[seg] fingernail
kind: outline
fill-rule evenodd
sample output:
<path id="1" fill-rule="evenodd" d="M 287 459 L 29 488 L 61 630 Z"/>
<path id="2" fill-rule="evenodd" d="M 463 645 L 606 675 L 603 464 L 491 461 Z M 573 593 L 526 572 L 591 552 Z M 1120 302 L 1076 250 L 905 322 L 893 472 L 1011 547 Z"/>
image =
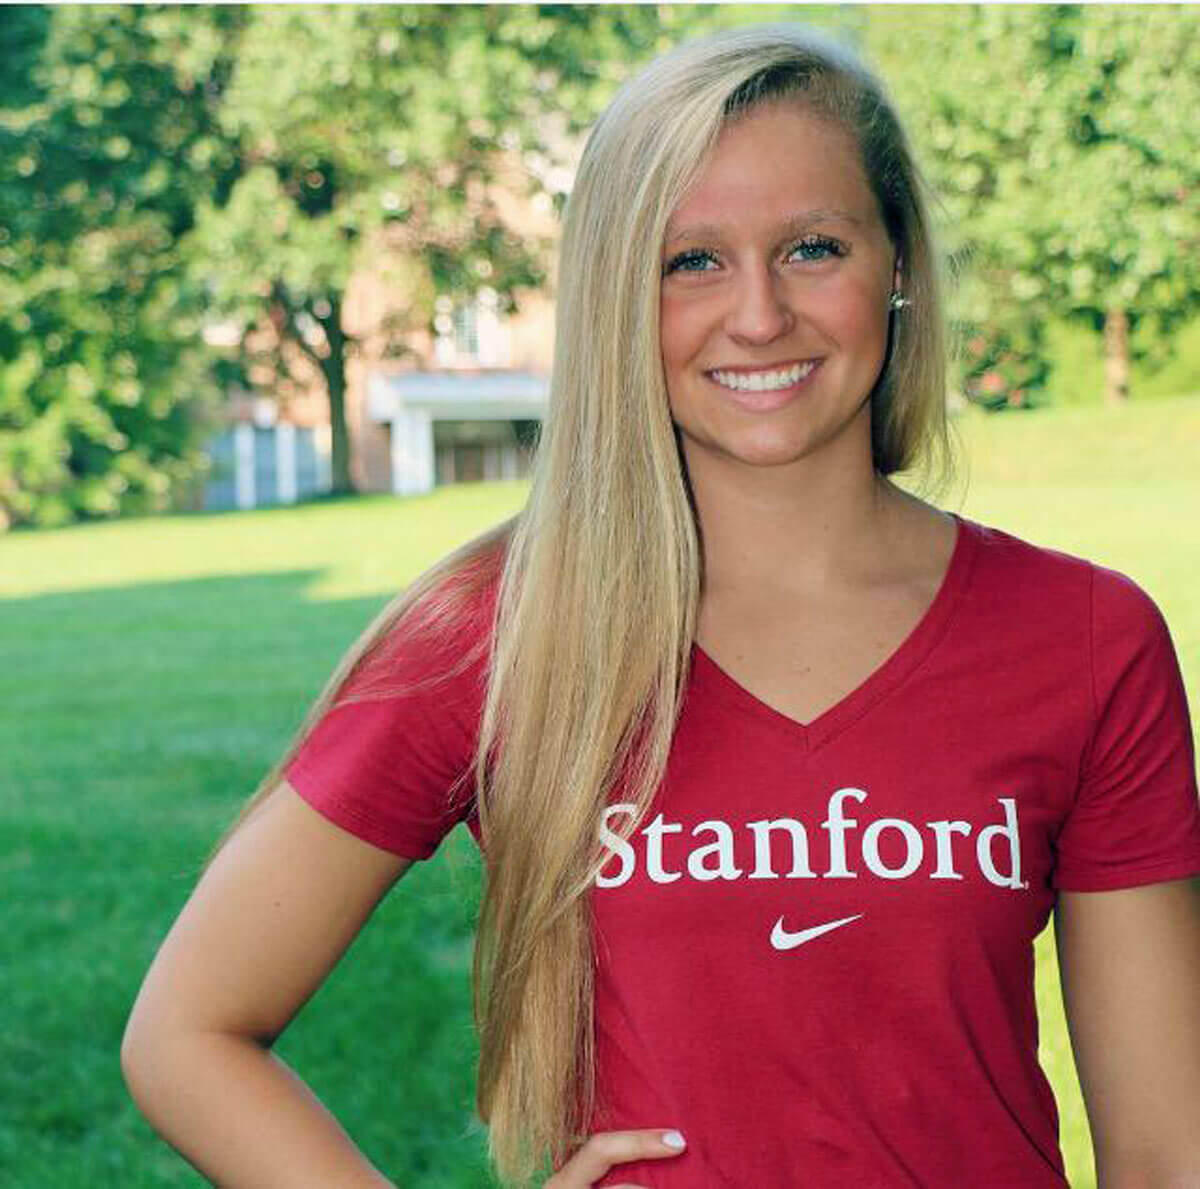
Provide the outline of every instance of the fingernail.
<path id="1" fill-rule="evenodd" d="M 681 1149 L 685 1146 L 685 1140 L 682 1134 L 677 1130 L 671 1130 L 663 1134 L 662 1141 L 664 1145 L 672 1148 Z"/>

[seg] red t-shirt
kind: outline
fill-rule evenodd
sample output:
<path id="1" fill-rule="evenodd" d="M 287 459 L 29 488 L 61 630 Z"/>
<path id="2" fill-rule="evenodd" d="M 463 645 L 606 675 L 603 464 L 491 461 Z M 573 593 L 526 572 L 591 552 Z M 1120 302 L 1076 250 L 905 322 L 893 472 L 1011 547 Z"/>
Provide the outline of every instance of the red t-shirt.
<path id="1" fill-rule="evenodd" d="M 600 1183 L 683 1189 L 807 1186 L 817 1189 L 975 1186 L 1028 1189 L 1065 1185 L 1053 1095 L 1038 1063 L 1032 941 L 1046 924 L 1058 890 L 1107 890 L 1200 874 L 1200 808 L 1186 695 L 1168 629 L 1154 601 L 1127 576 L 957 516 L 959 533 L 949 569 L 928 612 L 890 658 L 845 699 L 805 726 L 769 707 L 723 672 L 698 646 L 666 776 L 650 813 L 627 843 L 607 834 L 610 856 L 592 893 L 597 961 L 595 1015 L 599 1107 L 591 1129 L 675 1127 L 689 1143 L 680 1157 L 620 1166 Z M 478 838 L 469 793 L 448 799 L 447 788 L 471 763 L 483 691 L 483 661 L 450 688 L 330 711 L 286 770 L 293 787 L 324 815 L 374 844 L 416 859 L 428 857 L 455 822 L 466 820 Z M 426 674 L 462 651 L 402 651 L 397 667 Z M 616 830 L 625 812 L 618 789 L 606 824 Z"/>

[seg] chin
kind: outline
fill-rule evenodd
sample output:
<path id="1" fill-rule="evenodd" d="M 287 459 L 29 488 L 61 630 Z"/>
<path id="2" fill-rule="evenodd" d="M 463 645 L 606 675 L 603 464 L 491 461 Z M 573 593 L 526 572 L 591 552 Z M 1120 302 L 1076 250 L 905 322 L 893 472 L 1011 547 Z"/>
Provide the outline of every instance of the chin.
<path id="1" fill-rule="evenodd" d="M 820 444 L 806 441 L 771 439 L 766 437 L 690 435 L 684 430 L 679 430 L 684 451 L 689 458 L 700 457 L 753 467 L 772 468 L 792 464 L 811 456 L 820 448 Z"/>

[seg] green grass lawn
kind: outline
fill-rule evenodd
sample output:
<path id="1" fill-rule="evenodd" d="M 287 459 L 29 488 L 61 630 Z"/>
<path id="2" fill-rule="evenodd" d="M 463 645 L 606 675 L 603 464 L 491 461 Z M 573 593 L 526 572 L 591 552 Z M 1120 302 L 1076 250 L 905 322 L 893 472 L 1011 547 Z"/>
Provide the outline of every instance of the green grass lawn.
<path id="1" fill-rule="evenodd" d="M 259 512 L 136 520 L 0 537 L 0 682 L 7 710 L 0 722 L 0 887 L 7 925 L 0 964 L 4 1001 L 0 1054 L 0 1184 L 24 1187 L 187 1186 L 205 1183 L 153 1135 L 124 1094 L 117 1061 L 119 1039 L 132 997 L 156 946 L 187 896 L 212 841 L 278 754 L 337 659 L 391 593 L 456 544 L 521 507 L 526 485 L 492 482 L 404 500 L 381 497 Z M 479 870 L 468 838 L 455 834 L 434 862 L 419 866 L 384 904 L 329 981 L 279 1044 L 366 1151 L 401 1184 L 444 1188 L 490 1185 L 471 1108 L 474 1045 L 468 1003 L 470 937 Z M 1138 404 L 1117 412 L 1072 410 L 965 418 L 958 423 L 970 458 L 970 482 L 942 504 L 1045 545 L 1082 554 L 1131 574 L 1159 603 L 1172 627 L 1194 710 L 1200 703 L 1200 483 L 1196 471 L 1200 398 Z M 1063 1027 L 1050 932 L 1037 942 L 1044 1062 L 1059 1095 L 1065 1153 L 1073 1186 L 1093 1185 L 1087 1133 Z"/>

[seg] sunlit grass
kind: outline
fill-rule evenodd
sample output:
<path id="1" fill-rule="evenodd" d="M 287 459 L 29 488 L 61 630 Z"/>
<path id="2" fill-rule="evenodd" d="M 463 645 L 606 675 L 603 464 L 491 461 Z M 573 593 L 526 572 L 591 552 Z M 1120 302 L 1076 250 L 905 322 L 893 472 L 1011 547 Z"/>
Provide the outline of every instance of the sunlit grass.
<path id="1" fill-rule="evenodd" d="M 292 507 L 117 521 L 0 537 L 0 597 L 244 574 L 275 574 L 302 569 L 314 572 L 303 594 L 312 599 L 344 598 L 395 590 L 444 554 L 450 546 L 519 511 L 529 487 L 525 481 L 500 481 L 441 488 L 429 495 L 399 499 L 384 495 L 314 502 Z"/>

